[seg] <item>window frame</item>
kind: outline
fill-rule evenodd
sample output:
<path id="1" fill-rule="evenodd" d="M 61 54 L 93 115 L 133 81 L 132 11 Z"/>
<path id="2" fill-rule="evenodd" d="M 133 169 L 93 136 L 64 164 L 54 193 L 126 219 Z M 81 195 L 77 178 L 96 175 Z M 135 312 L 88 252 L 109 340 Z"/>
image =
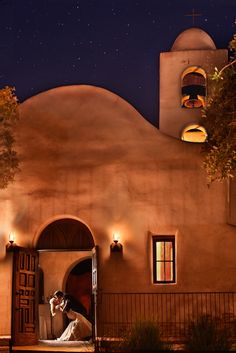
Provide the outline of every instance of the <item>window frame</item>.
<path id="1" fill-rule="evenodd" d="M 172 284 L 176 283 L 176 246 L 175 242 L 176 240 L 174 235 L 156 235 L 152 237 L 153 261 L 153 283 L 156 284 Z M 169 281 L 170 280 L 158 281 L 157 279 L 157 275 L 156 266 L 157 262 L 156 245 L 157 242 L 170 242 L 172 243 L 173 253 L 173 260 L 171 261 L 168 260 L 168 261 L 164 259 L 162 262 L 171 262 L 172 266 L 173 275 L 173 279 Z"/>

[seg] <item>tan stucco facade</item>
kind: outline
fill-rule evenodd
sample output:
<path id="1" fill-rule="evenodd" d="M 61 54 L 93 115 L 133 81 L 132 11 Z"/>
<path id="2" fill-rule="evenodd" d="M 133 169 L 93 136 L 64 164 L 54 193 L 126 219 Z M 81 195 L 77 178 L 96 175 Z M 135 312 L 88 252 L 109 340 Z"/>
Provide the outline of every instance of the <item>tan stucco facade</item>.
<path id="1" fill-rule="evenodd" d="M 163 134 L 150 124 L 128 103 L 116 95 L 103 89 L 89 86 L 71 86 L 50 90 L 25 101 L 20 107 L 20 121 L 18 127 L 17 140 L 21 162 L 21 171 L 17 176 L 16 181 L 6 190 L 2 190 L 0 196 L 1 247 L 0 280 L 4 289 L 0 291 L 0 334 L 10 334 L 11 270 L 11 254 L 6 254 L 5 249 L 9 232 L 14 231 L 18 245 L 34 247 L 41 232 L 47 224 L 57 219 L 71 217 L 79 220 L 88 226 L 99 249 L 99 288 L 104 291 L 119 292 L 141 292 L 220 291 L 236 289 L 235 275 L 236 260 L 235 256 L 236 240 L 236 228 L 226 224 L 227 215 L 226 206 L 226 184 L 217 183 L 208 188 L 199 145 L 186 143 Z M 153 234 L 176 235 L 177 265 L 177 283 L 168 285 L 154 285 L 152 281 L 152 258 L 151 239 Z M 116 230 L 120 233 L 123 250 L 122 256 L 113 256 L 110 252 L 111 236 Z"/>

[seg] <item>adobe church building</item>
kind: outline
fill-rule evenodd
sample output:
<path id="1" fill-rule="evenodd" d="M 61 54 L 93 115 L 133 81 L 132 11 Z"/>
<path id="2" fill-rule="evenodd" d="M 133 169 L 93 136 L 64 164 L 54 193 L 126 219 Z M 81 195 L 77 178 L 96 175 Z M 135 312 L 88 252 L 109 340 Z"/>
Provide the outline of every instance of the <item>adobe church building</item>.
<path id="1" fill-rule="evenodd" d="M 209 75 L 227 63 L 227 49 L 217 49 L 211 37 L 201 29 L 192 28 L 180 33 L 170 51 L 160 54 L 160 130 L 153 126 L 132 106 L 122 98 L 105 89 L 86 85 L 59 87 L 39 94 L 28 99 L 20 105 L 20 118 L 16 136 L 21 164 L 21 170 L 14 183 L 0 193 L 0 222 L 1 226 L 0 271 L 0 336 L 11 336 L 14 344 L 19 345 L 37 343 L 38 339 L 47 340 L 58 337 L 64 328 L 63 317 L 51 322 L 48 300 L 58 288 L 75 296 L 87 313 L 93 317 L 94 335 L 108 334 L 119 334 L 127 322 L 147 316 L 165 322 L 174 317 L 175 322 L 181 321 L 183 298 L 201 292 L 202 300 L 213 305 L 207 295 L 214 296 L 214 306 L 220 313 L 234 315 L 236 284 L 236 233 L 235 182 L 214 183 L 208 188 L 201 151 L 202 143 L 207 137 L 207 131 L 199 125 L 201 110 L 205 103 Z M 107 326 L 112 321 L 117 324 L 116 329 Z M 14 237 L 13 245 L 9 244 L 9 235 Z M 228 307 L 221 310 L 220 300 Z M 164 302 L 170 312 L 164 311 Z M 199 299 L 191 299 L 191 305 Z"/>

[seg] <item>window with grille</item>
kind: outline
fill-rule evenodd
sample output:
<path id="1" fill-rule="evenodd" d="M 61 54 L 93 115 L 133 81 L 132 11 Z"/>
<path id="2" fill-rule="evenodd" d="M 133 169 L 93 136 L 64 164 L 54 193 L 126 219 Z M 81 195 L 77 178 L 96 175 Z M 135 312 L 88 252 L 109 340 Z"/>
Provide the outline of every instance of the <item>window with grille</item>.
<path id="1" fill-rule="evenodd" d="M 176 275 L 175 246 L 175 236 L 154 236 L 153 239 L 153 283 L 175 283 L 176 279 Z"/>

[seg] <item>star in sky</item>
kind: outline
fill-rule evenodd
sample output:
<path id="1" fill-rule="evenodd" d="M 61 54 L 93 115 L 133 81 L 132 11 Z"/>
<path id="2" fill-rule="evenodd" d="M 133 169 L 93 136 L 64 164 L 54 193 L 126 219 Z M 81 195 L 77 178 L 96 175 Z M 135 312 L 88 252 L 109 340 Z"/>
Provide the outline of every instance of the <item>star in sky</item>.
<path id="1" fill-rule="evenodd" d="M 8 85 L 15 86 L 18 97 L 22 101 L 33 95 L 46 90 L 63 85 L 86 84 L 103 87 L 119 95 L 130 103 L 149 121 L 154 125 L 158 125 L 159 56 L 161 51 L 169 51 L 176 37 L 183 31 L 194 25 L 201 28 L 211 35 L 218 48 L 226 48 L 235 30 L 235 15 L 236 5 L 235 0 L 192 0 L 190 5 L 188 0 L 168 1 L 160 2 L 156 0 L 135 1 L 131 0 L 102 0 L 98 2 L 93 0 L 61 0 L 56 2 L 51 0 L 40 1 L 24 0 L 0 1 L 0 58 L 1 62 L 0 71 L 0 88 Z"/>

